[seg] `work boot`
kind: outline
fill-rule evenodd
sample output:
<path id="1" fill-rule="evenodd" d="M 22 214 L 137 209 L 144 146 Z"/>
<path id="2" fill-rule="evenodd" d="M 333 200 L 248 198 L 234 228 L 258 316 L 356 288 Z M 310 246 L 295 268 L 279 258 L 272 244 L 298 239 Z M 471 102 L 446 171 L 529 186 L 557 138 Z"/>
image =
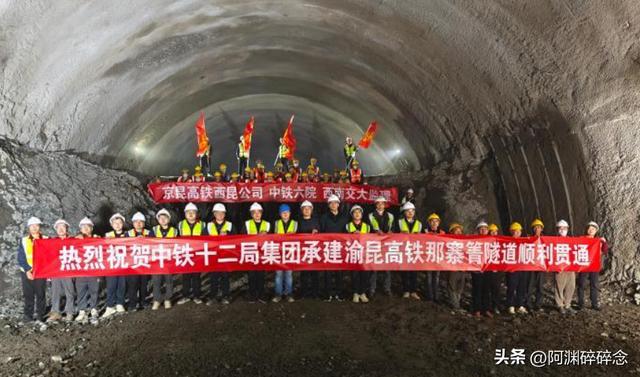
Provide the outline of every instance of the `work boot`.
<path id="1" fill-rule="evenodd" d="M 154 311 L 159 309 L 161 305 L 159 301 L 153 301 L 152 307 L 152 311 L 153 309 Z"/>
<path id="2" fill-rule="evenodd" d="M 511 314 L 515 314 L 515 308 L 512 306 L 511 305 L 508 309 L 508 313 Z"/>
<path id="3" fill-rule="evenodd" d="M 86 313 L 84 310 L 80 310 L 77 317 L 76 316 L 75 321 L 80 323 L 86 321 L 87 318 Z"/>
<path id="4" fill-rule="evenodd" d="M 221 304 L 225 305 L 229 305 L 230 304 L 230 300 L 229 299 L 225 297 L 226 298 L 222 298 L 221 303 Z"/>
<path id="5" fill-rule="evenodd" d="M 191 301 L 191 299 L 187 297 L 184 297 L 179 300 L 178 301 L 177 303 L 178 305 L 182 305 Z"/>
<path id="6" fill-rule="evenodd" d="M 50 323 L 55 322 L 61 319 L 62 317 L 60 313 L 56 312 L 51 312 L 49 316 L 46 321 L 46 322 Z"/>
<path id="7" fill-rule="evenodd" d="M 526 308 L 522 306 L 520 306 L 517 311 L 520 314 L 528 314 L 528 312 Z"/>
<path id="8" fill-rule="evenodd" d="M 366 294 L 361 294 L 360 296 L 359 294 L 360 302 L 364 303 L 368 303 L 369 301 L 369 300 Z"/>
<path id="9" fill-rule="evenodd" d="M 360 296 L 357 294 L 353 294 L 353 297 L 352 302 L 355 303 L 359 303 L 360 301 Z"/>
<path id="10" fill-rule="evenodd" d="M 116 312 L 119 313 L 124 313 L 126 311 L 123 305 L 116 305 Z"/>
<path id="11" fill-rule="evenodd" d="M 410 293 L 408 292 L 404 292 L 402 297 L 406 299 L 410 298 Z"/>
<path id="12" fill-rule="evenodd" d="M 91 309 L 90 313 L 92 318 L 96 318 L 96 320 L 99 316 L 99 313 L 97 309 L 93 308 L 95 309 Z"/>
<path id="13" fill-rule="evenodd" d="M 296 302 L 295 301 L 295 300 L 292 296 L 288 296 L 287 298 L 287 302 L 290 303 Z"/>
<path id="14" fill-rule="evenodd" d="M 193 302 L 198 305 L 203 303 L 203 301 L 199 298 L 195 298 L 194 297 Z"/>
<path id="15" fill-rule="evenodd" d="M 483 314 L 486 314 L 484 315 L 490 318 L 493 318 L 494 316 L 492 312 L 491 311 L 487 311 Z"/>
<path id="16" fill-rule="evenodd" d="M 281 301 L 281 297 L 280 296 L 276 296 L 272 298 L 272 302 L 277 303 L 279 303 Z"/>
<path id="17" fill-rule="evenodd" d="M 102 316 L 102 318 L 107 318 L 111 316 L 117 312 L 117 310 L 112 307 L 107 307 L 105 310 L 105 311 Z"/>
<path id="18" fill-rule="evenodd" d="M 172 308 L 172 304 L 170 300 L 165 300 L 164 303 L 164 308 L 166 309 L 170 309 Z"/>
<path id="19" fill-rule="evenodd" d="M 411 293 L 410 296 L 412 299 L 420 301 L 421 300 L 420 296 L 417 293 L 413 292 L 415 293 Z"/>

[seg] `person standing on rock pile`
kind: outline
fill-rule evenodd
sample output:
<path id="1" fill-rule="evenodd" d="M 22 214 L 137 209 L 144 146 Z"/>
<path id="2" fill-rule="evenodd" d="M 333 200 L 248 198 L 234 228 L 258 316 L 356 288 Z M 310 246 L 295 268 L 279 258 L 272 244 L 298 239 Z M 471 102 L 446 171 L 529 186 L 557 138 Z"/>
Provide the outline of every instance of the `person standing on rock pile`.
<path id="1" fill-rule="evenodd" d="M 461 305 L 462 297 L 466 282 L 466 271 L 449 271 L 448 274 L 447 285 L 450 304 L 453 310 L 463 312 Z M 455 235 L 462 235 L 464 230 L 462 224 L 453 222 L 449 227 L 449 233 Z"/>
<path id="2" fill-rule="evenodd" d="M 35 307 L 35 321 L 42 321 L 45 314 L 46 306 L 46 279 L 34 279 L 32 268 L 33 262 L 33 244 L 35 239 L 47 238 L 41 234 L 41 220 L 35 217 L 30 217 L 27 222 L 27 226 L 28 234 L 22 238 L 17 253 L 17 257 L 18 265 L 21 271 L 21 276 L 24 304 L 24 321 L 29 322 L 34 321 L 34 305 Z"/>
<path id="3" fill-rule="evenodd" d="M 472 312 L 475 317 L 479 317 L 484 314 L 486 316 L 492 318 L 494 313 L 490 309 L 490 302 L 492 271 L 477 271 L 471 273 L 472 297 Z M 482 221 L 477 224 L 476 229 L 478 236 L 485 236 L 489 235 L 489 226 L 486 222 Z"/>
<path id="4" fill-rule="evenodd" d="M 210 275 L 210 299 L 206 302 L 209 307 L 217 300 L 219 287 L 221 287 L 221 291 L 220 302 L 224 305 L 228 305 L 230 302 L 230 276 L 229 272 L 219 272 L 212 272 Z M 226 220 L 226 207 L 221 203 L 216 203 L 213 208 L 213 212 L 214 220 L 207 225 L 208 234 L 212 236 L 221 236 L 232 235 L 236 233 L 232 223 Z"/>
<path id="5" fill-rule="evenodd" d="M 107 291 L 106 306 L 105 312 L 103 313 L 102 318 L 107 318 L 116 313 L 121 313 L 125 312 L 125 308 L 126 276 L 108 276 L 106 279 L 106 287 Z M 125 220 L 124 216 L 119 213 L 115 213 L 109 220 L 111 226 L 113 230 L 105 234 L 105 238 L 123 238 L 128 236 L 124 229 Z"/>
<path id="6" fill-rule="evenodd" d="M 423 227 L 422 223 L 415 218 L 415 205 L 411 202 L 406 202 L 402 207 L 402 211 L 403 217 L 398 221 L 397 232 L 409 234 L 417 234 L 422 233 Z M 417 271 L 400 271 L 403 293 L 402 297 L 406 299 L 411 298 L 415 300 L 421 300 L 421 299 L 417 291 L 417 279 L 418 275 Z"/>
<path id="7" fill-rule="evenodd" d="M 555 273 L 555 302 L 561 314 L 574 314 L 575 310 L 571 306 L 573 296 L 575 289 L 575 278 L 576 280 L 575 272 L 565 271 Z M 569 225 L 565 220 L 560 220 L 556 225 L 557 235 L 561 237 L 568 237 Z"/>
<path id="8" fill-rule="evenodd" d="M 78 307 L 79 313 L 75 320 L 76 322 L 83 323 L 87 322 L 88 318 L 87 311 L 89 311 L 92 323 L 97 323 L 99 315 L 97 307 L 99 296 L 99 278 L 95 277 L 78 277 L 76 280 L 76 290 L 78 298 Z M 80 234 L 76 238 L 80 239 L 95 238 L 99 236 L 93 234 L 94 224 L 89 218 L 85 217 L 79 223 Z"/>
<path id="9" fill-rule="evenodd" d="M 169 274 L 157 274 L 152 276 L 153 294 L 153 299 L 152 310 L 158 310 L 163 303 L 165 309 L 170 309 L 172 306 L 171 300 L 173 293 L 173 275 Z M 157 238 L 174 238 L 178 236 L 178 230 L 170 224 L 171 216 L 170 212 L 165 209 L 161 209 L 156 214 L 157 225 L 152 229 L 151 236 Z M 162 292 L 162 286 L 164 282 L 165 288 L 165 292 L 163 296 Z"/>
<path id="10" fill-rule="evenodd" d="M 63 295 L 65 299 L 65 313 L 64 322 L 72 322 L 75 309 L 74 304 L 75 294 L 75 290 L 72 278 L 53 278 L 51 282 L 52 297 L 51 302 L 51 311 L 46 322 L 55 322 L 64 318 L 60 315 L 60 306 Z M 59 239 L 64 239 L 71 238 L 68 231 L 69 225 L 64 219 L 59 219 L 54 224 L 54 229 Z"/>
<path id="11" fill-rule="evenodd" d="M 439 292 L 439 271 L 425 271 L 425 288 L 424 293 L 426 301 L 432 301 L 436 304 L 439 300 L 438 296 Z M 441 219 L 439 215 L 435 213 L 431 213 L 427 218 L 427 226 L 425 230 L 425 233 L 440 235 L 446 233 L 440 229 Z"/>
<path id="12" fill-rule="evenodd" d="M 245 222 L 241 234 L 254 235 L 264 235 L 269 233 L 271 224 L 263 218 L 263 208 L 259 203 L 255 202 L 249 208 L 251 218 Z M 263 296 L 264 294 L 264 289 L 265 271 L 261 270 L 255 271 L 248 271 L 248 280 L 249 286 L 248 299 L 250 303 L 265 303 Z"/>
<path id="13" fill-rule="evenodd" d="M 584 306 L 584 297 L 586 281 L 589 280 L 590 284 L 590 296 L 591 308 L 594 310 L 600 310 L 599 299 L 599 271 L 593 272 L 581 272 L 578 276 L 578 309 L 581 310 Z M 595 238 L 599 230 L 599 225 L 595 222 L 591 221 L 587 225 L 586 233 L 585 237 L 590 238 Z M 600 237 L 601 243 L 601 252 L 604 258 L 608 256 L 608 245 L 604 237 Z M 604 265 L 604 260 L 601 256 L 601 266 Z"/>
<path id="14" fill-rule="evenodd" d="M 188 203 L 185 207 L 184 211 L 185 215 L 185 219 L 179 222 L 178 227 L 179 235 L 183 237 L 208 235 L 206 227 L 206 224 L 198 219 L 198 209 L 196 205 L 192 203 Z M 176 304 L 181 305 L 193 300 L 194 304 L 202 304 L 201 293 L 201 273 L 188 273 L 186 274 L 182 274 L 182 297 Z"/>
<path id="15" fill-rule="evenodd" d="M 547 273 L 542 271 L 531 271 L 529 273 L 530 277 L 529 294 L 527 298 L 528 307 L 535 311 L 543 311 L 542 306 L 544 291 L 544 287 L 546 280 Z M 543 222 L 539 219 L 534 219 L 531 225 L 532 232 L 534 237 L 540 237 L 544 236 L 543 232 L 544 228 Z M 535 296 L 535 300 L 531 299 Z"/>
<path id="16" fill-rule="evenodd" d="M 127 276 L 126 280 L 128 301 L 128 311 L 143 310 L 146 306 L 146 299 L 148 291 L 148 284 L 149 276 L 147 275 L 136 274 Z M 127 232 L 127 236 L 131 238 L 144 237 L 149 237 L 150 233 L 148 229 L 145 229 L 146 220 L 145 215 L 140 212 L 136 212 L 131 219 L 134 228 Z"/>
<path id="17" fill-rule="evenodd" d="M 507 273 L 507 294 L 506 298 L 509 314 L 516 314 L 516 310 L 520 314 L 527 314 L 528 312 L 525 307 L 528 288 L 527 272 L 523 271 L 515 271 Z M 512 237 L 517 238 L 521 237 L 523 228 L 521 224 L 517 222 L 513 222 L 509 228 Z"/>
<path id="18" fill-rule="evenodd" d="M 352 278 L 353 302 L 356 303 L 368 303 L 369 300 L 366 294 L 369 284 L 369 271 L 365 270 L 356 270 L 351 273 Z M 344 232 L 351 234 L 367 234 L 371 232 L 371 228 L 370 225 L 363 221 L 363 209 L 360 205 L 355 205 L 350 209 L 351 217 L 351 221 L 347 223 Z"/>
<path id="19" fill-rule="evenodd" d="M 368 218 L 373 232 L 381 235 L 391 233 L 393 229 L 395 220 L 394 215 L 387 210 L 387 201 L 385 197 L 381 196 L 375 199 L 375 210 L 369 214 Z M 391 271 L 381 271 L 380 274 L 384 275 L 383 286 L 383 290 L 386 295 L 390 297 L 391 291 Z M 370 279 L 369 296 L 371 299 L 375 295 L 377 287 L 377 281 L 378 273 L 372 270 Z"/>
<path id="20" fill-rule="evenodd" d="M 279 302 L 283 299 L 290 303 L 294 302 L 293 294 L 293 271 L 289 270 L 277 270 L 275 273 L 275 295 L 272 300 L 275 303 Z M 281 204 L 278 211 L 280 218 L 274 222 L 274 234 L 293 234 L 297 233 L 298 227 L 298 221 L 291 219 L 291 210 L 289 204 Z"/>

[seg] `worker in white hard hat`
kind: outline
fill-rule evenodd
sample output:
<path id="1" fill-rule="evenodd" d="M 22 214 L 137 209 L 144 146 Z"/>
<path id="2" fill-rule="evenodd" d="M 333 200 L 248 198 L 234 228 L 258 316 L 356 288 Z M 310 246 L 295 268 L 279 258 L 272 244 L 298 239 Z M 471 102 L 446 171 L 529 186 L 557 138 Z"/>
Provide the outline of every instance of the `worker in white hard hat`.
<path id="1" fill-rule="evenodd" d="M 75 288 L 72 278 L 51 278 L 51 310 L 48 317 L 47 322 L 55 322 L 62 319 L 66 322 L 71 322 L 73 319 L 75 308 L 74 302 L 75 298 Z M 57 236 L 56 238 L 64 240 L 70 238 L 69 231 L 69 223 L 63 219 L 58 219 L 54 224 L 54 229 Z M 62 317 L 60 309 L 62 297 L 65 297 L 65 309 L 64 307 L 65 318 Z"/>
<path id="2" fill-rule="evenodd" d="M 575 289 L 575 281 L 576 279 L 575 272 L 565 271 L 555 273 L 555 291 L 554 296 L 557 308 L 563 314 L 575 314 L 575 310 L 571 306 L 572 299 Z M 559 220 L 556 225 L 557 235 L 561 237 L 568 237 L 569 225 L 565 220 Z"/>
<path id="3" fill-rule="evenodd" d="M 591 308 L 594 310 L 600 310 L 599 299 L 599 285 L 600 271 L 596 271 L 592 272 L 580 272 L 578 275 L 578 309 L 583 309 L 585 301 L 584 294 L 585 293 L 586 281 L 589 280 L 590 284 L 590 298 Z M 608 245 L 605 238 L 597 236 L 601 227 L 596 222 L 590 221 L 586 227 L 586 233 L 584 237 L 591 238 L 600 238 L 601 244 L 601 266 L 605 265 L 605 259 L 608 255 Z"/>
<path id="4" fill-rule="evenodd" d="M 375 210 L 368 214 L 369 225 L 370 224 L 373 232 L 381 235 L 385 234 L 392 233 L 394 225 L 395 219 L 394 215 L 387 210 L 388 202 L 384 195 L 376 198 L 374 202 L 375 206 Z M 383 289 L 385 295 L 390 296 L 391 294 L 391 271 L 380 271 L 380 275 L 383 275 Z M 373 298 L 376 292 L 378 272 L 373 270 L 370 274 L 369 298 Z"/>
<path id="5" fill-rule="evenodd" d="M 320 229 L 321 233 L 343 233 L 346 225 L 349 221 L 349 216 L 340 210 L 340 198 L 336 195 L 330 195 L 327 200 L 328 206 L 328 211 L 320 218 Z M 327 300 L 328 302 L 335 301 L 343 301 L 343 271 L 325 271 L 325 285 Z"/>
<path id="6" fill-rule="evenodd" d="M 148 291 L 148 287 L 149 275 L 137 274 L 135 275 L 128 275 L 126 278 L 127 293 L 128 301 L 128 310 L 130 311 L 141 310 L 147 307 L 146 299 Z M 133 227 L 127 232 L 127 236 L 131 238 L 146 237 L 150 237 L 150 231 L 145 228 L 146 222 L 146 218 L 144 214 L 140 212 L 136 212 L 131 219 Z"/>
<path id="7" fill-rule="evenodd" d="M 168 273 L 167 273 L 165 274 L 156 274 L 152 276 L 153 296 L 152 310 L 159 310 L 162 304 L 166 310 L 171 309 L 172 305 L 171 299 L 173 295 L 174 288 L 173 275 Z M 171 214 L 168 210 L 163 208 L 158 211 L 155 216 L 158 225 L 152 228 L 151 237 L 160 238 L 173 238 L 177 237 L 179 233 L 177 229 L 171 225 Z M 162 290 L 163 284 L 165 289 L 163 294 Z"/>
<path id="8" fill-rule="evenodd" d="M 414 189 L 412 188 L 408 188 L 406 192 L 406 193 L 401 200 L 400 204 L 401 206 L 409 202 L 413 203 L 415 206 L 415 202 Z"/>
<path id="9" fill-rule="evenodd" d="M 198 219 L 198 209 L 196 205 L 192 203 L 188 203 L 184 209 L 185 219 L 179 222 L 178 227 L 178 232 L 181 237 L 200 236 L 208 235 L 206 223 Z M 203 302 L 201 296 L 201 273 L 188 273 L 182 275 L 183 284 L 182 287 L 182 297 L 176 304 L 181 305 L 193 300 L 194 304 L 202 304 Z"/>
<path id="10" fill-rule="evenodd" d="M 224 305 L 228 305 L 230 302 L 230 276 L 229 272 L 212 272 L 210 275 L 210 297 L 206 304 L 210 306 L 217 301 Z M 209 236 L 221 236 L 232 235 L 236 233 L 232 223 L 226 219 L 226 215 L 227 211 L 225 205 L 221 203 L 216 203 L 213 207 L 213 221 L 208 223 L 207 227 Z M 220 286 L 220 296 L 218 294 Z"/>
<path id="11" fill-rule="evenodd" d="M 355 303 L 368 303 L 369 299 L 366 294 L 369 284 L 369 272 L 366 270 L 355 270 L 351 272 L 353 297 L 352 300 Z M 362 207 L 358 205 L 354 205 L 350 211 L 351 217 L 351 221 L 349 221 L 345 227 L 344 232 L 351 234 L 366 234 L 371 233 L 371 226 L 363 221 L 364 211 Z"/>
<path id="12" fill-rule="evenodd" d="M 300 206 L 301 217 L 299 218 L 298 233 L 314 234 L 319 233 L 320 229 L 319 217 L 314 216 L 314 205 L 309 201 L 304 201 Z M 302 271 L 300 275 L 301 281 L 301 293 L 302 297 L 316 299 L 320 297 L 320 282 L 319 284 L 320 271 Z"/>
<path id="13" fill-rule="evenodd" d="M 106 301 L 106 309 L 101 318 L 107 318 L 116 313 L 121 313 L 125 312 L 126 276 L 106 276 L 106 283 L 107 294 Z M 127 237 L 127 233 L 124 228 L 125 224 L 125 217 L 119 213 L 115 213 L 110 217 L 109 222 L 113 230 L 105 234 L 105 238 L 123 238 Z"/>
<path id="14" fill-rule="evenodd" d="M 353 143 L 353 139 L 350 137 L 346 137 L 345 140 L 345 144 L 343 150 L 343 152 L 346 164 L 346 168 L 347 170 L 351 166 L 351 162 L 356 159 L 356 153 L 358 149 L 358 147 Z"/>
<path id="15" fill-rule="evenodd" d="M 401 207 L 402 215 L 398 222 L 395 231 L 399 233 L 410 234 L 420 234 L 423 230 L 423 225 L 416 217 L 416 210 L 415 206 L 412 202 L 408 201 Z M 402 297 L 407 299 L 422 300 L 418 293 L 417 283 L 418 275 L 418 271 L 400 271 L 402 286 Z"/>
<path id="16" fill-rule="evenodd" d="M 75 283 L 78 301 L 78 315 L 75 320 L 76 322 L 85 323 L 90 319 L 93 324 L 97 323 L 99 316 L 97 305 L 98 304 L 99 296 L 100 281 L 98 277 L 77 277 Z M 84 239 L 99 237 L 93 233 L 94 228 L 94 224 L 88 217 L 84 217 L 79 224 L 80 234 L 75 238 Z"/>
<path id="17" fill-rule="evenodd" d="M 45 314 L 46 306 L 46 279 L 35 279 L 32 268 L 33 264 L 33 245 L 35 240 L 46 238 L 41 232 L 42 221 L 36 217 L 30 217 L 27 222 L 27 235 L 22 238 L 17 253 L 18 264 L 21 271 L 21 276 L 24 304 L 24 318 L 25 322 L 38 321 L 42 321 Z M 35 307 L 35 318 L 34 315 L 34 305 Z"/>
<path id="18" fill-rule="evenodd" d="M 241 233 L 249 235 L 264 235 L 269 233 L 271 229 L 270 223 L 263 219 L 263 207 L 257 202 L 251 205 L 249 210 L 251 218 L 245 221 Z M 260 302 L 261 303 L 265 303 L 264 296 L 264 286 L 265 272 L 261 270 L 259 271 L 248 271 L 249 293 L 248 299 L 250 303 Z"/>

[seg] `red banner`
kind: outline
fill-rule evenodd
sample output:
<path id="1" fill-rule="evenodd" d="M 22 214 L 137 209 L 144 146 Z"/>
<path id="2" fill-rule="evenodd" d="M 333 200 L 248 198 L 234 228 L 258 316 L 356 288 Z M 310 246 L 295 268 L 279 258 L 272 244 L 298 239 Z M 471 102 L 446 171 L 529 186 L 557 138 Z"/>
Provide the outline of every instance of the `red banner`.
<path id="1" fill-rule="evenodd" d="M 195 125 L 198 147 L 196 157 L 200 157 L 206 153 L 207 153 L 209 146 L 209 140 L 206 132 L 205 123 L 205 117 L 204 112 L 201 112 L 199 117 Z"/>
<path id="2" fill-rule="evenodd" d="M 416 234 L 299 234 L 279 235 L 269 234 L 254 236 L 242 235 L 174 238 L 170 239 L 144 238 L 46 239 L 34 241 L 34 273 L 37 278 L 147 274 L 175 274 L 217 271 L 267 270 L 398 270 L 515 271 L 600 271 L 600 240 L 595 238 L 559 237 L 526 238 Z"/>
<path id="3" fill-rule="evenodd" d="M 397 188 L 389 188 L 366 185 L 307 183 L 230 183 L 208 182 L 161 182 L 148 184 L 148 191 L 153 200 L 157 203 L 204 202 L 302 202 L 306 200 L 313 202 L 325 202 L 331 194 L 337 195 L 344 201 L 350 203 L 373 203 L 377 197 L 385 197 L 390 205 L 398 205 L 398 193 Z"/>

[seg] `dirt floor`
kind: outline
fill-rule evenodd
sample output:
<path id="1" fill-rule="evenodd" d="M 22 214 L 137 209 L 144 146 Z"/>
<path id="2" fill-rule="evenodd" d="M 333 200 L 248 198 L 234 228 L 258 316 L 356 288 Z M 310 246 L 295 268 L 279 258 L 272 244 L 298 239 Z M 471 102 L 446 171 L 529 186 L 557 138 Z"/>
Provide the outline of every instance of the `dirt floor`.
<path id="1" fill-rule="evenodd" d="M 228 306 L 187 304 L 156 312 L 149 310 L 124 314 L 101 322 L 97 325 L 55 324 L 42 331 L 34 325 L 20 325 L 5 319 L 0 327 L 0 376 L 68 375 L 77 376 L 280 376 L 284 375 L 397 376 L 513 376 L 556 375 L 579 376 L 640 374 L 640 327 L 638 320 L 640 308 L 630 305 L 607 306 L 601 311 L 584 310 L 573 316 L 562 316 L 555 311 L 515 316 L 501 315 L 494 318 L 475 318 L 465 314 L 454 314 L 444 306 L 392 297 L 378 296 L 369 305 L 305 300 L 288 303 L 251 304 L 238 297 Z M 532 350 L 621 350 L 628 354 L 626 366 L 544 367 L 495 365 L 496 348 L 524 348 L 528 354 Z"/>

